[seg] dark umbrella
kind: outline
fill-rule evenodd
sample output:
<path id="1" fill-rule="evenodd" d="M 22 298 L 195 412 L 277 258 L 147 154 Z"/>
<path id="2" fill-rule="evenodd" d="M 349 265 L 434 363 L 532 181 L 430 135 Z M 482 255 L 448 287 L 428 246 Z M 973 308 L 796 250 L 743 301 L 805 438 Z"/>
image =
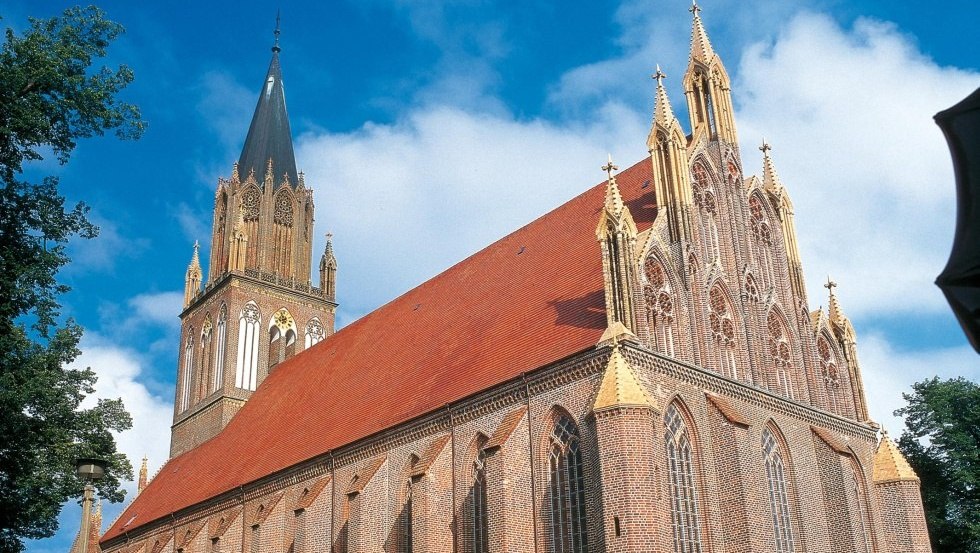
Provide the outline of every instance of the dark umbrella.
<path id="1" fill-rule="evenodd" d="M 935 115 L 934 119 L 944 133 L 951 152 L 956 182 L 958 206 L 954 241 L 948 264 L 935 281 L 943 292 L 972 346 L 980 354 L 980 87 L 974 93 L 956 105 Z"/>

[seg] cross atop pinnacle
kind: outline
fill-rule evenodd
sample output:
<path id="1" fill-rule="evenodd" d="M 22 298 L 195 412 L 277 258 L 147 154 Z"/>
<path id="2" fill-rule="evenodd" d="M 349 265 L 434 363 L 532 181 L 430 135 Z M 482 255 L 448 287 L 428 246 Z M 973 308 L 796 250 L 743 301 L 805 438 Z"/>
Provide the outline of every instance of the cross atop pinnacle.
<path id="1" fill-rule="evenodd" d="M 277 53 L 281 51 L 279 44 L 280 28 L 280 13 L 277 9 L 276 26 L 274 32 L 274 46 L 272 47 L 272 51 Z"/>
<path id="2" fill-rule="evenodd" d="M 827 279 L 827 283 L 822 286 L 826 288 L 829 290 L 831 296 L 835 295 L 834 294 L 833 289 L 839 285 L 836 282 L 832 281 L 829 275 L 828 275 Z"/>
<path id="3" fill-rule="evenodd" d="M 763 140 L 762 144 L 759 148 L 759 150 L 763 152 L 764 156 L 767 157 L 769 156 L 769 151 L 773 150 L 772 149 L 771 145 L 767 142 L 765 138 L 763 138 Z"/>
<path id="4" fill-rule="evenodd" d="M 614 165 L 610 154 L 606 154 L 608 155 L 608 160 L 607 164 L 602 166 L 601 169 L 607 173 L 609 180 L 614 180 L 613 171 L 617 171 L 619 169 L 618 166 Z"/>
<path id="5" fill-rule="evenodd" d="M 692 0 L 692 5 L 690 9 L 687 11 L 689 11 L 696 17 L 698 17 L 699 12 L 703 10 L 698 6 L 696 0 Z"/>
<path id="6" fill-rule="evenodd" d="M 662 72 L 661 68 L 658 63 L 656 66 L 656 72 L 651 77 L 658 82 L 658 86 L 662 84 L 662 80 L 668 76 Z"/>

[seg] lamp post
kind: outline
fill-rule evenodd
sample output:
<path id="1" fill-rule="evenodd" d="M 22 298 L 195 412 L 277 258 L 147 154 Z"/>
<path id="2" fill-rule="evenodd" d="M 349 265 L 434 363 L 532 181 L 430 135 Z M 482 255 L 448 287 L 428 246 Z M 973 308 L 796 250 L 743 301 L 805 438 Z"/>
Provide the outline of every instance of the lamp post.
<path id="1" fill-rule="evenodd" d="M 85 481 L 81 529 L 80 533 L 81 541 L 81 553 L 88 553 L 89 540 L 91 521 L 91 509 L 94 492 L 93 482 L 101 479 L 105 475 L 106 462 L 99 459 L 81 458 L 76 461 L 76 474 Z"/>

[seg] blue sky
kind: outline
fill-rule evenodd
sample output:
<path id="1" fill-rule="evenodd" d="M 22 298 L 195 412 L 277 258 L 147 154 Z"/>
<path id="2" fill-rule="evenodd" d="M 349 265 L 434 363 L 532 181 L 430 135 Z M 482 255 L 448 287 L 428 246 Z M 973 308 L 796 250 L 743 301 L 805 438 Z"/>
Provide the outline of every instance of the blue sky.
<path id="1" fill-rule="evenodd" d="M 687 62 L 690 22 L 686 1 L 519 3 L 371 0 L 356 2 L 282 2 L 282 63 L 298 161 L 316 195 L 318 236 L 332 230 L 339 263 L 339 325 L 348 323 L 598 182 L 607 150 L 625 167 L 643 158 L 653 100 L 650 76 L 655 63 L 663 66 L 675 112 L 686 121 L 680 79 Z M 773 145 L 773 158 L 794 202 L 812 308 L 826 303 L 822 281 L 833 274 L 843 306 L 855 323 L 873 417 L 898 432 L 898 422 L 890 416 L 910 383 L 935 374 L 980 378 L 978 357 L 971 352 L 932 281 L 944 265 L 952 238 L 954 195 L 948 149 L 930 117 L 980 86 L 980 46 L 971 27 L 980 17 L 976 2 L 806 1 L 801 2 L 704 0 L 702 18 L 730 73 L 746 172 L 762 173 L 757 147 L 764 135 Z M 31 166 L 32 175 L 57 174 L 69 199 L 87 201 L 103 235 L 71 246 L 75 262 L 60 275 L 74 290 L 64 297 L 65 312 L 87 328 L 81 362 L 100 373 L 99 396 L 124 398 L 137 426 L 118 440 L 135 464 L 144 453 L 155 471 L 167 456 L 183 276 L 195 238 L 207 242 L 216 179 L 228 175 L 241 147 L 269 59 L 276 4 L 255 2 L 115 2 L 99 3 L 128 33 L 113 45 L 108 64 L 127 63 L 137 76 L 123 97 L 140 105 L 149 128 L 140 142 L 121 142 L 108 138 L 82 141 L 67 167 L 48 160 Z M 23 29 L 27 16 L 54 16 L 69 3 L 8 0 L 0 10 L 4 25 Z M 78 506 L 67 505 L 58 536 L 30 544 L 31 552 L 66 551 L 77 528 Z M 107 525 L 121 507 L 106 506 Z"/>

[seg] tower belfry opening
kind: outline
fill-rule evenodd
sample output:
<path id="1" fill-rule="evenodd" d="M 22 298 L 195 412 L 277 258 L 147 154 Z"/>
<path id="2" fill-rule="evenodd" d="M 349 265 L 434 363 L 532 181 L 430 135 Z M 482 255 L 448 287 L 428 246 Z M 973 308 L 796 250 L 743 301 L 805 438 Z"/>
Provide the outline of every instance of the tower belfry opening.
<path id="1" fill-rule="evenodd" d="M 304 174 L 297 170 L 282 78 L 279 18 L 278 14 L 272 56 L 241 153 L 228 179 L 220 178 L 216 189 L 208 275 L 204 285 L 196 247 L 185 281 L 185 304 L 181 314 L 182 336 L 170 455 L 178 455 L 213 437 L 224 427 L 278 363 L 324 339 L 334 332 L 336 260 L 329 239 L 317 287 L 312 280 L 314 203 L 312 189 L 307 188 Z"/>

